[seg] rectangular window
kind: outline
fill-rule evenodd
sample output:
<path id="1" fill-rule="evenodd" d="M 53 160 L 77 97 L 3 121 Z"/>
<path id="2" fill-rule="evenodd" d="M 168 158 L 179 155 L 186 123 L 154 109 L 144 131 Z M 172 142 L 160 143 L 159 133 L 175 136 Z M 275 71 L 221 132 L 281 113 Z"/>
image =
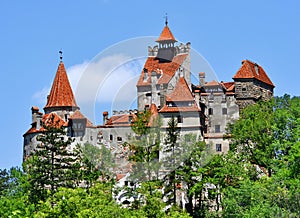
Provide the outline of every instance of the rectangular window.
<path id="1" fill-rule="evenodd" d="M 113 136 L 114 135 L 110 134 L 110 141 L 113 141 Z"/>
<path id="2" fill-rule="evenodd" d="M 211 115 L 213 115 L 213 108 L 209 108 L 208 110 L 208 114 Z"/>
<path id="3" fill-rule="evenodd" d="M 65 114 L 65 121 L 68 121 L 68 114 Z"/>
<path id="4" fill-rule="evenodd" d="M 177 121 L 178 123 L 182 123 L 183 121 L 183 117 L 180 115 L 177 116 Z"/>
<path id="5" fill-rule="evenodd" d="M 209 102 L 210 101 L 214 101 L 214 96 L 212 92 L 211 92 L 208 97 Z"/>
<path id="6" fill-rule="evenodd" d="M 225 115 L 227 114 L 227 108 L 222 108 L 222 114 Z"/>
<path id="7" fill-rule="evenodd" d="M 216 150 L 217 152 L 221 152 L 222 150 L 222 144 L 216 144 Z"/>
<path id="8" fill-rule="evenodd" d="M 220 125 L 215 125 L 215 133 L 220 133 Z"/>

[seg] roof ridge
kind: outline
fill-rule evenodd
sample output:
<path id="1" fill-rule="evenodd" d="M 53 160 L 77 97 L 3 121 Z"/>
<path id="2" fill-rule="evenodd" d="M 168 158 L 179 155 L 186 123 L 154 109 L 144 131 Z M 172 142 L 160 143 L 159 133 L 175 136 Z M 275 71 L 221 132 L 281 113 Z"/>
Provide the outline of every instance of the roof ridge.
<path id="1" fill-rule="evenodd" d="M 258 64 L 249 60 L 243 60 L 242 63 L 242 65 L 237 72 L 233 77 L 233 79 L 255 79 L 260 81 L 264 83 L 273 87 L 275 87 L 271 80 L 270 79 L 267 74 L 262 67 Z"/>
<path id="2" fill-rule="evenodd" d="M 194 99 L 193 95 L 184 77 L 180 77 L 175 86 L 174 90 L 167 96 L 167 100 L 170 101 L 193 101 Z"/>

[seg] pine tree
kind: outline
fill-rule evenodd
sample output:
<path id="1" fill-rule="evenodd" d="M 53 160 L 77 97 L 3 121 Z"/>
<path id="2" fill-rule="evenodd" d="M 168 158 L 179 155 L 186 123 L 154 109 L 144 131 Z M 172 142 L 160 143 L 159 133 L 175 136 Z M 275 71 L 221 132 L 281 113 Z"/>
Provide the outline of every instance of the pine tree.
<path id="1" fill-rule="evenodd" d="M 36 137 L 41 143 L 37 145 L 35 152 L 25 163 L 25 170 L 29 178 L 29 182 L 31 186 L 31 200 L 36 203 L 40 200 L 44 200 L 47 196 L 48 191 L 49 189 L 52 196 L 56 190 L 61 187 L 66 187 L 73 188 L 77 186 L 81 178 L 78 173 L 80 166 L 78 153 L 72 151 L 71 144 L 74 140 L 67 136 L 64 127 L 58 128 L 44 125 L 45 131 Z"/>
<path id="2" fill-rule="evenodd" d="M 136 118 L 135 118 L 132 126 L 132 130 L 136 133 L 136 138 L 130 141 L 130 147 L 132 154 L 129 159 L 134 162 L 133 169 L 134 172 L 132 176 L 133 179 L 137 179 L 140 181 L 149 181 L 156 180 L 158 176 L 159 164 L 158 159 L 159 161 L 160 133 L 160 121 L 159 117 L 152 119 L 150 111 L 146 111 L 141 113 L 138 113 Z"/>
<path id="3" fill-rule="evenodd" d="M 166 135 L 164 151 L 166 155 L 163 161 L 164 161 L 163 165 L 165 170 L 169 172 L 168 173 L 165 177 L 165 187 L 164 194 L 167 198 L 167 203 L 175 205 L 176 203 L 176 185 L 178 181 L 176 177 L 176 166 L 178 166 L 179 165 L 181 161 L 181 157 L 179 143 L 177 143 L 179 135 L 179 129 L 177 126 L 177 120 L 175 120 L 174 116 L 172 116 L 168 123 L 167 131 Z"/>

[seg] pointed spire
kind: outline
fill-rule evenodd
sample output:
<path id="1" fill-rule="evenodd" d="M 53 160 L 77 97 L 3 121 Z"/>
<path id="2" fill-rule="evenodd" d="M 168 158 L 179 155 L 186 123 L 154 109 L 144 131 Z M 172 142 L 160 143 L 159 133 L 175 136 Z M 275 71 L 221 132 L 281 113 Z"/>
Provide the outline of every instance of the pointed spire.
<path id="1" fill-rule="evenodd" d="M 44 109 L 45 109 L 45 113 L 52 111 L 54 110 L 52 109 L 58 108 L 61 110 L 66 107 L 69 109 L 71 108 L 74 111 L 79 108 L 76 103 L 75 98 L 72 91 L 68 78 L 62 59 L 62 52 L 60 51 L 61 56 L 60 57 L 61 60 L 58 67 L 55 78 L 54 79 L 50 93 L 47 99 L 47 103 Z"/>
<path id="2" fill-rule="evenodd" d="M 167 12 L 165 16 L 164 15 L 165 20 L 165 24 L 167 27 L 168 23 L 168 17 Z"/>
<path id="3" fill-rule="evenodd" d="M 155 41 L 158 42 L 168 42 L 166 41 L 176 42 L 176 40 L 168 26 L 168 18 L 166 13 L 165 20 L 165 26 L 163 30 L 160 35 L 160 37 Z"/>

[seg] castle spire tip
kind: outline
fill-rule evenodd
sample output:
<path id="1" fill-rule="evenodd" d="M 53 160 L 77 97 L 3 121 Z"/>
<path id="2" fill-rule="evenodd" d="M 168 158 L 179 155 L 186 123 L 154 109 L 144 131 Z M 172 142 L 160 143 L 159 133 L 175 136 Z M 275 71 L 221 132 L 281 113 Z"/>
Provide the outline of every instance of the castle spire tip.
<path id="1" fill-rule="evenodd" d="M 59 52 L 60 56 L 60 61 L 62 61 L 63 57 L 63 53 L 61 49 Z"/>

